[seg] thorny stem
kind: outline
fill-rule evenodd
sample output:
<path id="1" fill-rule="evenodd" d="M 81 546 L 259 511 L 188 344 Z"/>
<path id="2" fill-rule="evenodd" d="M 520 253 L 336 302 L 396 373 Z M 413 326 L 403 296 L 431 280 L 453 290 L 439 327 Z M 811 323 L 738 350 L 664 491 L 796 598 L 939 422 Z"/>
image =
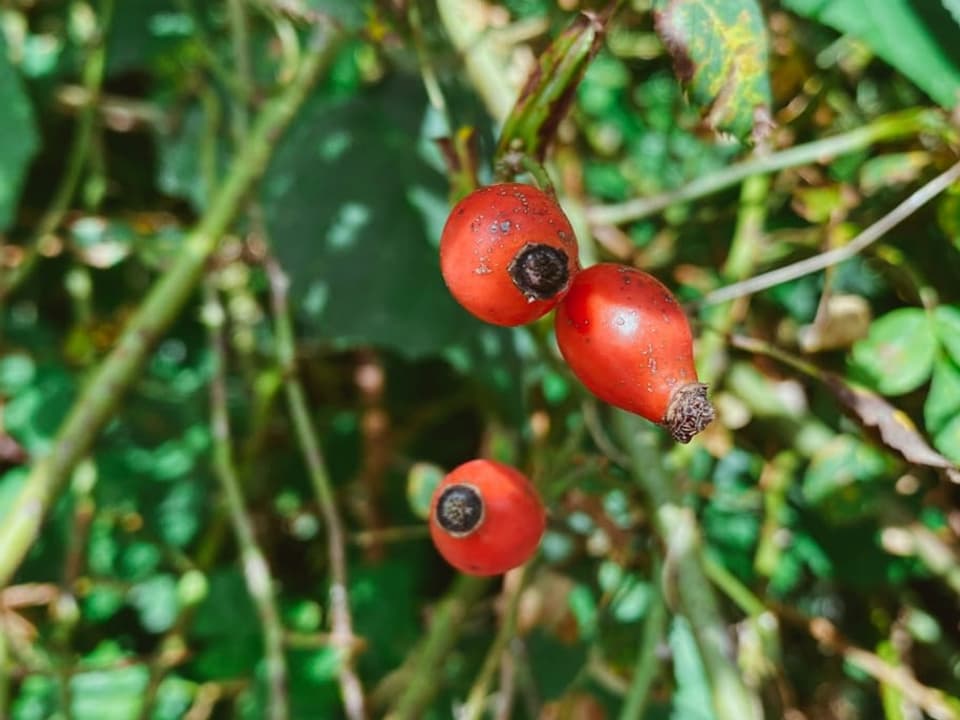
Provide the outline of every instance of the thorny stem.
<path id="1" fill-rule="evenodd" d="M 960 179 L 960 161 L 916 191 L 892 210 L 867 228 L 845 245 L 806 259 L 719 289 L 709 293 L 700 301 L 700 305 L 710 305 L 749 295 L 830 267 L 853 257 L 886 234 Z"/>
<path id="2" fill-rule="evenodd" d="M 280 95 L 265 106 L 253 125 L 249 136 L 236 157 L 223 184 L 219 188 L 196 227 L 186 238 L 174 264 L 156 281 L 109 355 L 94 371 L 64 420 L 48 452 L 35 461 L 23 486 L 0 527 L 0 587 L 8 584 L 37 536 L 44 518 L 53 500 L 78 461 L 89 449 L 99 432 L 116 411 L 123 396 L 137 377 L 153 346 L 178 315 L 191 296 L 203 273 L 204 266 L 271 158 L 279 136 L 293 118 L 338 46 L 342 33 L 326 24 L 315 27 L 318 42 L 314 50 L 306 55 L 297 75 Z"/>
<path id="3" fill-rule="evenodd" d="M 315 427 L 308 408 L 304 390 L 296 368 L 294 332 L 287 297 L 288 281 L 282 269 L 272 256 L 268 256 L 265 263 L 269 279 L 278 359 L 285 376 L 285 392 L 295 431 L 325 523 L 330 574 L 331 637 L 333 646 L 341 653 L 338 676 L 345 711 L 350 720 L 363 720 L 366 716 L 365 702 L 362 685 L 353 667 L 352 657 L 355 646 L 351 613 L 349 603 L 344 531 Z"/>
<path id="4" fill-rule="evenodd" d="M 226 377 L 226 350 L 222 326 L 224 311 L 215 290 L 207 283 L 207 305 L 214 320 L 209 323 L 209 341 L 214 355 L 214 371 L 210 387 L 211 421 L 213 444 L 214 467 L 226 499 L 228 511 L 239 546 L 242 567 L 248 590 L 254 602 L 262 626 L 268 693 L 268 708 L 267 715 L 270 720 L 285 720 L 289 717 L 287 667 L 284 655 L 284 633 L 275 598 L 275 585 L 264 553 L 257 542 L 252 521 L 246 511 L 234 460 L 227 400 Z"/>
<path id="5" fill-rule="evenodd" d="M 106 37 L 114 9 L 115 0 L 102 0 L 94 45 L 89 50 L 82 72 L 86 103 L 79 113 L 73 138 L 62 177 L 49 207 L 38 222 L 25 247 L 25 253 L 19 265 L 6 273 L 0 274 L 0 303 L 28 277 L 37 261 L 40 242 L 59 227 L 70 206 L 89 155 L 94 135 L 106 62 Z"/>
<path id="6" fill-rule="evenodd" d="M 771 173 L 855 152 L 876 143 L 914 135 L 927 129 L 941 133 L 948 124 L 942 112 L 925 108 L 920 108 L 894 113 L 878 118 L 868 125 L 852 131 L 734 164 L 715 173 L 701 177 L 678 189 L 613 205 L 595 206 L 587 210 L 589 222 L 595 225 L 618 225 L 645 218 L 673 205 L 691 201 L 720 191 L 737 184 L 752 175 Z"/>

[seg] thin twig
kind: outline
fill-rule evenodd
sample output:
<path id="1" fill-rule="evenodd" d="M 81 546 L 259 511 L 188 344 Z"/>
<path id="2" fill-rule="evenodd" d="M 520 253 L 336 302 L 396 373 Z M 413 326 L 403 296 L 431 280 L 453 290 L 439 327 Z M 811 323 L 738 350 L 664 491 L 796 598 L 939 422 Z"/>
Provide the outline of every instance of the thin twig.
<path id="1" fill-rule="evenodd" d="M 827 268 L 851 258 L 879 239 L 957 181 L 960 177 L 960 161 L 916 191 L 887 214 L 861 232 L 846 245 L 728 286 L 712 291 L 699 301 L 699 305 L 710 305 L 749 295 Z"/>
<path id="2" fill-rule="evenodd" d="M 356 647 L 349 601 L 344 531 L 315 426 L 309 411 L 304 390 L 296 366 L 295 343 L 290 309 L 288 305 L 288 279 L 273 255 L 268 255 L 264 263 L 269 281 L 278 360 L 285 377 L 285 392 L 295 431 L 325 523 L 330 577 L 329 593 L 332 643 L 342 655 L 338 668 L 338 678 L 345 711 L 350 720 L 363 720 L 366 716 L 363 688 L 353 666 L 353 652 Z"/>
<path id="3" fill-rule="evenodd" d="M 210 317 L 217 319 L 209 323 L 209 340 L 214 358 L 214 370 L 210 386 L 211 422 L 215 471 L 226 499 L 228 511 L 239 546 L 244 577 L 262 626 L 268 692 L 267 717 L 271 720 L 285 720 L 289 717 L 288 694 L 288 675 L 283 646 L 284 632 L 275 597 L 275 585 L 264 553 L 257 542 L 252 521 L 246 510 L 234 461 L 227 401 L 226 376 L 226 349 L 221 322 L 225 312 L 214 289 L 208 283 L 206 297 Z"/>
<path id="4" fill-rule="evenodd" d="M 489 585 L 490 579 L 460 575 L 434 611 L 428 633 L 412 652 L 408 654 L 406 664 L 382 682 L 376 694 L 387 695 L 395 686 L 402 688 L 389 710 L 384 716 L 386 720 L 417 720 L 422 717 L 429 702 L 440 689 L 438 678 L 441 674 L 441 667 L 458 638 L 468 611 Z"/>
<path id="5" fill-rule="evenodd" d="M 806 627 L 811 636 L 826 649 L 841 656 L 849 663 L 880 682 L 896 689 L 936 720 L 960 720 L 960 704 L 958 700 L 937 689 L 921 684 L 906 668 L 893 666 L 873 653 L 851 644 L 840 633 L 832 622 L 822 617 L 810 618 L 789 607 L 778 605 L 775 609 L 780 617 Z"/>
<path id="6" fill-rule="evenodd" d="M 99 432 L 117 410 L 123 396 L 136 379 L 151 349 L 190 298 L 203 273 L 204 265 L 266 167 L 277 145 L 277 139 L 293 118 L 338 46 L 343 35 L 339 29 L 317 25 L 317 47 L 307 54 L 297 76 L 278 97 L 266 105 L 252 127 L 249 138 L 232 164 L 229 172 L 195 229 L 186 237 L 173 265 L 156 281 L 109 355 L 93 372 L 71 408 L 48 452 L 36 461 L 16 499 L 8 510 L 0 527 L 0 587 L 8 584 L 37 536 L 48 509 L 77 462 L 89 449 Z"/>
<path id="7" fill-rule="evenodd" d="M 468 694 L 466 701 L 458 720 L 479 720 L 483 716 L 488 688 L 498 667 L 500 667 L 508 644 L 515 636 L 517 616 L 519 602 L 529 571 L 529 564 L 522 567 L 518 576 L 511 578 L 511 582 L 505 582 L 503 593 L 506 597 L 506 602 L 502 613 L 501 624 L 478 674 Z"/>
<path id="8" fill-rule="evenodd" d="M 751 175 L 772 173 L 789 168 L 826 160 L 857 151 L 879 142 L 885 142 L 914 135 L 927 129 L 940 134 L 950 126 L 942 112 L 926 108 L 903 111 L 880 117 L 868 125 L 849 132 L 797 146 L 778 152 L 753 158 L 727 167 L 715 173 L 701 177 L 678 189 L 613 205 L 593 206 L 586 211 L 592 225 L 618 225 L 648 217 L 670 206 L 698 199 L 736 185 Z"/>

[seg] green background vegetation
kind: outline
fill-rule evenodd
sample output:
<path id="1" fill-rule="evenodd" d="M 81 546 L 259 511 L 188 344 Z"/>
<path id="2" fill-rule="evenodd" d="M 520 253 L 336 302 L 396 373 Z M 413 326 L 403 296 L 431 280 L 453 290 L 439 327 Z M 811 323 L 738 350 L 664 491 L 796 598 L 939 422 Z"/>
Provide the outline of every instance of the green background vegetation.
<path id="1" fill-rule="evenodd" d="M 632 0 L 613 7 L 573 0 L 383 0 L 9 0 L 0 13 L 0 719 L 206 718 L 671 718 L 679 720 L 960 718 L 960 169 L 960 2 L 772 0 Z M 478 182 L 536 167 L 541 160 L 578 232 L 584 264 L 614 260 L 652 271 L 687 304 L 697 340 L 697 363 L 720 417 L 689 446 L 674 446 L 660 428 L 592 401 L 558 358 L 549 317 L 524 329 L 486 327 L 453 303 L 438 272 L 437 243 L 450 202 Z M 478 455 L 513 463 L 533 477 L 549 507 L 549 527 L 537 559 L 501 581 L 460 578 L 432 550 L 423 519 L 431 488 L 443 471 Z M 762 273 L 804 259 L 808 270 L 763 283 Z M 513 105 L 539 57 L 539 80 Z"/>

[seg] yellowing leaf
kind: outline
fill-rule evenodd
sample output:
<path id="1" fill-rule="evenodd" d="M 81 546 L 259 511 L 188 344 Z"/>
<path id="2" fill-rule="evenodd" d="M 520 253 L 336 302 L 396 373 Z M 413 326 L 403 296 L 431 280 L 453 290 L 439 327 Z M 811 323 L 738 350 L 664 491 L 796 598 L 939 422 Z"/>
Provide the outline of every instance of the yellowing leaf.
<path id="1" fill-rule="evenodd" d="M 676 74 L 688 88 L 692 101 L 700 108 L 706 125 L 712 129 L 730 132 L 741 138 L 751 135 L 755 141 L 763 138 L 770 130 L 771 89 L 767 72 L 768 45 L 763 16 L 755 0 L 656 0 L 654 4 L 656 31 L 673 58 Z"/>

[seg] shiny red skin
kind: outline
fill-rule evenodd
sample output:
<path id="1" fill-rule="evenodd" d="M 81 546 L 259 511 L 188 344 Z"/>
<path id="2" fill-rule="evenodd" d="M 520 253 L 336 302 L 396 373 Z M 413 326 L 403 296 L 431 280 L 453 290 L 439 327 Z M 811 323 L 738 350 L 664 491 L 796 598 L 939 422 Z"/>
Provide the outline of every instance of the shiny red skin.
<path id="1" fill-rule="evenodd" d="M 525 475 L 513 467 L 492 460 L 478 459 L 462 464 L 446 475 L 433 494 L 430 512 L 430 534 L 436 548 L 449 564 L 467 574 L 482 576 L 501 574 L 524 563 L 535 554 L 544 531 L 546 520 L 544 508 L 537 492 Z M 484 505 L 484 517 L 480 524 L 466 537 L 456 537 L 448 533 L 436 520 L 436 507 L 438 499 L 445 488 L 460 484 L 472 485 L 481 495 Z"/>
<path id="2" fill-rule="evenodd" d="M 697 381 L 693 357 L 693 342 L 688 320 L 671 292 L 655 278 L 640 270 L 612 263 L 602 263 L 587 268 L 578 274 L 556 314 L 555 323 L 557 341 L 563 357 L 580 381 L 601 400 L 659 423 L 663 423 L 675 388 Z"/>
<path id="3" fill-rule="evenodd" d="M 567 268 L 571 280 L 579 269 L 577 241 L 569 221 L 553 197 L 532 186 L 515 182 L 482 187 L 464 198 L 453 208 L 441 235 L 440 248 L 441 271 L 448 288 L 458 302 L 472 314 L 488 323 L 504 326 L 521 325 L 540 318 L 552 309 L 568 288 L 569 283 L 551 299 L 531 300 L 515 285 L 507 270 L 518 252 L 531 243 L 544 244 L 563 250 L 568 257 Z"/>

